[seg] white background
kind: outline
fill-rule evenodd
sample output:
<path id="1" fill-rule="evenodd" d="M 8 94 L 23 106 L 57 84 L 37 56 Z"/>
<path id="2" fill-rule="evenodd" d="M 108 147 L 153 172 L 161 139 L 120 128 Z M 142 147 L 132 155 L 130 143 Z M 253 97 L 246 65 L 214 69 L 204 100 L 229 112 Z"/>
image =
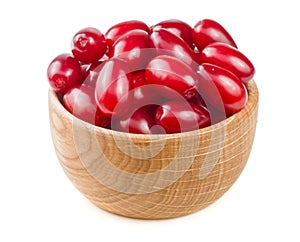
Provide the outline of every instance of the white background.
<path id="1" fill-rule="evenodd" d="M 299 241 L 300 195 L 300 162 L 299 149 L 300 121 L 299 117 L 300 47 L 299 9 L 296 0 L 274 1 L 211 1 L 155 1 L 116 1 L 92 1 L 88 0 L 74 1 L 53 0 L 49 1 L 12 1 L 0 2 L 0 113 L 1 117 L 0 134 L 1 147 L 0 186 L 0 241 L 166 241 L 275 241 Z M 204 18 L 212 18 L 221 23 L 232 35 L 240 48 L 252 61 L 256 68 L 255 78 L 260 91 L 260 102 L 257 132 L 252 152 L 247 165 L 241 176 L 231 189 L 218 201 L 206 209 L 192 215 L 176 219 L 157 221 L 145 221 L 129 219 L 110 214 L 95 207 L 76 190 L 62 171 L 54 152 L 49 129 L 47 96 L 48 86 L 46 75 L 47 64 L 58 54 L 70 51 L 70 41 L 74 33 L 83 27 L 94 26 L 104 32 L 112 25 L 124 20 L 135 19 L 143 20 L 150 25 L 169 18 L 177 18 L 185 21 L 191 25 Z"/>

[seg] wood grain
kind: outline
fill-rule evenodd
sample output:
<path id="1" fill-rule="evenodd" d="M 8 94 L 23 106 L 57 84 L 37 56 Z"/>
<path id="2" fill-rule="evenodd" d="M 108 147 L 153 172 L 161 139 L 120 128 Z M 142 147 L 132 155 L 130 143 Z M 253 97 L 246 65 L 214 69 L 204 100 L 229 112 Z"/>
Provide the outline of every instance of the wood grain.
<path id="1" fill-rule="evenodd" d="M 206 207 L 218 199 L 230 188 L 240 175 L 247 162 L 252 146 L 256 128 L 258 105 L 258 91 L 255 82 L 251 81 L 248 85 L 249 98 L 246 106 L 243 110 L 222 122 L 201 130 L 178 134 L 148 136 L 122 133 L 93 126 L 78 119 L 65 110 L 53 91 L 49 90 L 49 113 L 52 138 L 58 159 L 67 176 L 82 194 L 99 207 L 107 211 L 124 216 L 145 219 L 157 219 L 178 217 L 196 212 Z"/>

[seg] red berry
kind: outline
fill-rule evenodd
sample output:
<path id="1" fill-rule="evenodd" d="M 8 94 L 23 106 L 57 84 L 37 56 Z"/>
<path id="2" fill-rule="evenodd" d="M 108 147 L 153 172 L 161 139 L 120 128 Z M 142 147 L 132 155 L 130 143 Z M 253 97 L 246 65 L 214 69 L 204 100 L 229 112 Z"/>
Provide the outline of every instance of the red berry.
<path id="1" fill-rule="evenodd" d="M 227 44 L 221 43 L 213 43 L 204 48 L 201 53 L 201 59 L 202 63 L 208 63 L 213 64 L 219 66 L 228 70 L 234 74 L 241 79 L 243 83 L 246 83 L 252 79 L 254 75 L 255 71 L 254 66 L 246 56 L 237 49 Z"/>
<path id="2" fill-rule="evenodd" d="M 174 96 L 170 93 L 170 89 L 178 93 L 176 95 L 181 95 L 187 99 L 192 98 L 197 92 L 197 77 L 195 72 L 184 62 L 177 58 L 170 56 L 165 55 L 161 55 L 154 58 L 149 62 L 146 68 L 145 72 L 145 76 L 147 83 L 152 84 L 161 85 L 161 89 L 157 91 L 159 91 L 161 95 L 167 98 L 171 95 Z"/>
<path id="3" fill-rule="evenodd" d="M 114 43 L 117 39 L 126 33 L 132 30 L 138 29 L 146 31 L 148 33 L 150 33 L 149 27 L 143 22 L 142 21 L 134 20 L 129 20 L 131 21 L 127 21 L 121 22 L 113 26 L 107 31 L 105 35 L 106 41 L 109 47 L 110 48 Z"/>
<path id="4" fill-rule="evenodd" d="M 154 120 L 150 117 L 150 115 L 143 110 L 139 109 L 135 111 L 131 117 L 126 116 L 121 119 L 114 120 L 113 127 L 115 130 L 123 132 L 141 134 L 151 134 L 152 132 L 151 128 L 155 125 L 155 124 Z"/>
<path id="5" fill-rule="evenodd" d="M 91 87 L 83 85 L 76 85 L 68 90 L 63 97 L 63 104 L 65 108 L 75 116 L 83 120 L 92 124 L 106 128 L 110 126 L 110 120 L 101 113 L 97 106 L 94 95 L 94 91 Z"/>
<path id="6" fill-rule="evenodd" d="M 73 57 L 69 54 L 62 54 L 58 56 L 49 64 L 47 71 L 48 80 L 50 85 L 56 93 L 64 94 L 68 89 L 75 85 L 80 84 L 83 82 L 83 76 L 81 67 L 78 61 Z"/>
<path id="7" fill-rule="evenodd" d="M 101 58 L 106 52 L 107 48 L 107 46 L 104 35 L 103 35 L 98 29 L 94 28 L 89 27 L 91 28 L 85 28 L 76 33 L 73 38 L 72 43 L 72 52 L 75 58 L 81 62 L 86 63 L 91 63 L 95 62 Z"/>
<path id="8" fill-rule="evenodd" d="M 157 108 L 155 115 L 156 123 L 164 128 L 166 133 L 177 133 L 195 130 L 199 128 L 203 128 L 210 125 L 210 116 L 208 111 L 204 108 L 193 103 L 185 102 L 186 103 L 175 101 L 170 101 Z"/>
<path id="9" fill-rule="evenodd" d="M 196 59 L 193 51 L 188 45 L 185 41 L 178 36 L 165 29 L 161 28 L 162 29 L 157 29 L 152 32 L 150 36 L 150 47 L 156 49 L 157 55 L 165 54 L 168 55 L 176 57 L 189 65 L 193 68 L 194 67 L 196 63 Z"/>
<path id="10" fill-rule="evenodd" d="M 149 34 L 143 30 L 136 29 L 128 32 L 123 35 L 115 41 L 108 54 L 109 57 L 117 57 L 124 60 L 130 65 L 132 71 L 136 71 L 139 70 L 144 69 L 152 55 L 151 56 L 151 51 L 149 48 Z"/>
<path id="11" fill-rule="evenodd" d="M 193 29 L 186 23 L 180 20 L 176 19 L 170 19 L 158 23 L 155 25 L 151 27 L 152 31 L 154 31 L 161 28 L 167 29 L 167 30 L 180 37 L 189 45 L 192 50 L 194 47 L 192 35 L 192 31 Z"/>
<path id="12" fill-rule="evenodd" d="M 237 77 L 232 73 L 220 67 L 214 65 L 208 64 L 203 64 L 199 66 L 197 73 L 198 75 L 199 88 L 199 92 L 205 102 L 210 104 L 218 110 L 222 112 L 226 112 L 227 116 L 228 116 L 241 110 L 245 105 L 247 101 L 247 92 L 245 87 L 238 77 Z M 209 105 L 207 105 L 209 109 L 211 109 Z"/>
<path id="13" fill-rule="evenodd" d="M 127 63 L 122 60 L 117 58 L 114 58 L 106 61 L 99 74 L 95 88 L 95 95 L 97 104 L 99 108 L 106 116 L 111 117 L 114 115 L 119 117 L 123 115 L 129 108 L 132 95 L 131 89 L 133 88 L 132 77 L 129 66 Z"/>
<path id="14" fill-rule="evenodd" d="M 225 28 L 215 21 L 209 19 L 205 19 L 200 21 L 194 26 L 192 35 L 193 37 L 194 42 L 196 46 L 200 51 L 206 47 L 208 45 L 215 42 L 219 42 L 226 43 L 232 46 L 237 48 L 237 47 L 233 39 L 230 35 L 226 30 Z"/>

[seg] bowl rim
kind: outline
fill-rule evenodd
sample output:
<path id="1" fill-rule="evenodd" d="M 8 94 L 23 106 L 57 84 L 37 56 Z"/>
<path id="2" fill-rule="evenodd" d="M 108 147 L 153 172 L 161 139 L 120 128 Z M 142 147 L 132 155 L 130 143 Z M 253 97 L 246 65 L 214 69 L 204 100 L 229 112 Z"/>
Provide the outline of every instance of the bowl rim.
<path id="1" fill-rule="evenodd" d="M 240 110 L 240 111 L 221 121 L 212 125 L 199 129 L 179 133 L 175 133 L 167 134 L 168 133 L 160 134 L 139 134 L 123 132 L 105 128 L 98 126 L 92 124 L 81 119 L 76 117 L 65 108 L 59 99 L 58 95 L 54 91 L 52 88 L 49 88 L 48 94 L 49 102 L 50 106 L 50 101 L 62 113 L 69 119 L 72 119 L 83 124 L 86 128 L 91 129 L 95 132 L 104 134 L 105 135 L 110 135 L 124 137 L 124 136 L 135 139 L 148 140 L 150 136 L 155 139 L 168 138 L 166 139 L 173 138 L 178 138 L 184 136 L 188 136 L 199 135 L 199 133 L 208 133 L 213 130 L 218 129 L 225 126 L 229 123 L 236 119 L 240 119 L 245 116 L 252 112 L 258 104 L 258 89 L 256 84 L 253 79 L 248 82 L 245 86 L 247 90 L 248 96 L 247 102 L 244 108 Z"/>

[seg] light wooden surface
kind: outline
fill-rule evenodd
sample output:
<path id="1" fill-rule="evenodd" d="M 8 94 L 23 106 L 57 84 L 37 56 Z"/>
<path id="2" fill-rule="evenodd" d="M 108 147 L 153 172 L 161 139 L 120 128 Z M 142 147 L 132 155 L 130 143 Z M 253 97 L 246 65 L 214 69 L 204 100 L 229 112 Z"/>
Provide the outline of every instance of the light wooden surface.
<path id="1" fill-rule="evenodd" d="M 240 175 L 247 161 L 251 150 L 256 128 L 258 104 L 258 92 L 255 82 L 251 81 L 248 86 L 249 98 L 247 105 L 243 110 L 222 122 L 204 129 L 181 134 L 157 135 L 150 136 L 121 133 L 96 127 L 79 120 L 66 111 L 57 98 L 54 92 L 49 91 L 49 116 L 53 142 L 59 162 L 68 177 L 81 193 L 100 208 L 119 215 L 136 218 L 149 219 L 157 219 L 178 217 L 199 211 L 220 198 L 232 185 Z"/>

